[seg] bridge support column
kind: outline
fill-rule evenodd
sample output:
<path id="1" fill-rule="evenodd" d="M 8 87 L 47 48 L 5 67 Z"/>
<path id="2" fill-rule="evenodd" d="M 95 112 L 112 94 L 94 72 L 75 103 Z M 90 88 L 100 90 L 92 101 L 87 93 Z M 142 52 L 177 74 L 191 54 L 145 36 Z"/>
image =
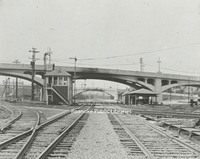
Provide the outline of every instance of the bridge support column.
<path id="1" fill-rule="evenodd" d="M 39 95 L 40 95 L 39 100 L 42 101 L 43 101 L 43 87 L 41 87 Z"/>
<path id="2" fill-rule="evenodd" d="M 69 92 L 68 90 L 68 96 L 69 104 L 71 105 L 73 102 L 73 81 L 71 77 L 68 77 L 68 85 L 69 89 L 68 87 Z"/>
<path id="3" fill-rule="evenodd" d="M 162 83 L 161 78 L 157 78 L 155 81 L 155 90 L 158 95 L 157 96 L 157 101 L 158 103 L 162 103 L 163 102 L 162 93 Z"/>
<path id="4" fill-rule="evenodd" d="M 47 102 L 48 96 L 47 91 L 46 87 L 47 89 L 47 83 L 49 82 L 47 77 L 44 77 L 43 82 L 42 94 L 43 102 Z"/>

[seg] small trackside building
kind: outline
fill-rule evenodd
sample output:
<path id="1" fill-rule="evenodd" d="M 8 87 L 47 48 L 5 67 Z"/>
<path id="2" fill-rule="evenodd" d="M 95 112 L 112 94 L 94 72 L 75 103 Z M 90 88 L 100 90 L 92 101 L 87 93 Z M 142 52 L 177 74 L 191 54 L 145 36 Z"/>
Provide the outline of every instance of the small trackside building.
<path id="1" fill-rule="evenodd" d="M 146 89 L 141 88 L 143 89 L 134 90 L 132 91 L 128 91 L 123 94 L 123 103 L 126 104 L 132 104 L 136 105 L 141 104 L 152 104 L 156 102 L 157 102 L 157 93 Z"/>
<path id="2" fill-rule="evenodd" d="M 73 94 L 73 83 L 71 75 L 67 72 L 61 69 L 57 70 L 56 69 L 51 72 L 46 73 L 45 76 L 45 83 L 46 99 L 46 103 L 47 105 L 54 104 L 65 104 L 70 105 L 72 104 Z"/>

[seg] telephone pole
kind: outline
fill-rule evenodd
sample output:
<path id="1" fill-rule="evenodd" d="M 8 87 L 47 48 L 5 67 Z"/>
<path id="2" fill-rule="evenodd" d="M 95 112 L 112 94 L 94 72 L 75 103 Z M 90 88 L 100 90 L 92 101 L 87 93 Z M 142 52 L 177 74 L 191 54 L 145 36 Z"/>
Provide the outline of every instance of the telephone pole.
<path id="1" fill-rule="evenodd" d="M 143 72 L 144 72 L 144 67 L 143 58 L 140 58 L 140 71 Z"/>
<path id="2" fill-rule="evenodd" d="M 52 52 L 50 48 L 49 49 L 45 54 L 44 52 L 44 59 L 43 57 L 44 63 L 44 69 L 46 75 L 47 67 L 47 56 L 49 56 L 49 66 L 51 63 L 51 56 Z M 46 87 L 47 83 L 46 85 L 46 79 L 44 75 L 44 81 L 43 94 L 43 101 L 46 101 Z"/>
<path id="3" fill-rule="evenodd" d="M 16 99 L 18 99 L 18 78 L 16 76 Z M 13 63 L 18 64 L 22 63 L 18 60 L 14 60 L 16 61 L 13 61 Z"/>
<path id="4" fill-rule="evenodd" d="M 51 55 L 53 52 L 52 53 L 51 48 L 49 48 L 47 52 L 47 53 L 49 57 L 49 65 L 51 65 Z"/>
<path id="5" fill-rule="evenodd" d="M 53 53 L 49 47 L 49 50 L 45 53 L 44 54 L 44 60 L 43 58 L 44 62 L 44 66 L 45 72 L 46 74 L 47 66 L 47 57 L 45 56 L 49 56 L 49 65 L 51 65 L 51 54 Z"/>
<path id="6" fill-rule="evenodd" d="M 33 47 L 31 51 L 30 49 L 29 52 L 32 52 L 32 59 L 31 57 L 32 60 L 30 64 L 31 64 L 32 68 L 32 78 L 31 82 L 32 86 L 31 90 L 32 90 L 31 96 L 31 100 L 34 101 L 34 84 L 35 70 L 35 65 L 36 57 L 36 53 L 39 53 L 39 51 L 35 50 L 37 49 Z"/>
<path id="7" fill-rule="evenodd" d="M 162 61 L 161 62 L 160 57 L 158 61 L 157 60 L 158 64 L 158 72 L 160 73 L 161 72 L 160 69 L 160 65 Z"/>
<path id="8" fill-rule="evenodd" d="M 70 58 L 68 59 L 73 59 L 75 61 L 74 65 L 75 63 L 74 68 L 74 78 L 73 76 L 74 80 L 74 105 L 76 101 L 75 99 L 76 89 L 76 66 L 77 58 L 75 56 L 74 58 Z"/>
<path id="9" fill-rule="evenodd" d="M 45 70 L 44 78 L 43 83 L 44 81 L 43 88 L 43 101 L 47 102 L 46 101 L 46 84 L 47 86 L 46 80 L 45 73 L 46 75 L 47 66 L 47 62 L 46 64 L 47 57 L 45 57 L 49 54 L 47 53 L 48 52 L 44 53 L 44 59 L 43 57 L 44 63 L 44 72 Z"/>

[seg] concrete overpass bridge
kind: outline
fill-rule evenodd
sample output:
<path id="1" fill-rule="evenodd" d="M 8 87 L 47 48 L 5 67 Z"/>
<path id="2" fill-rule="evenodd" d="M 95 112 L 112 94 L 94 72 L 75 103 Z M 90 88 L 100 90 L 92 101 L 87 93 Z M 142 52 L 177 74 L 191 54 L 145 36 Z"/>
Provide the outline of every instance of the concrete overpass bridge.
<path id="1" fill-rule="evenodd" d="M 82 89 L 82 87 L 80 90 L 80 88 L 76 90 L 76 94 L 73 96 L 77 97 L 76 96 L 85 92 L 94 91 L 105 93 L 109 95 L 115 99 L 119 98 L 118 97 L 118 93 L 117 90 L 112 89 L 108 89 L 96 88 L 86 88 Z"/>
<path id="2" fill-rule="evenodd" d="M 199 77 L 182 75 L 169 74 L 165 74 L 160 72 L 155 73 L 149 72 L 132 71 L 113 69 L 88 68 L 81 67 L 77 67 L 76 70 L 76 79 L 97 79 L 117 82 L 120 83 L 133 87 L 134 89 L 138 89 L 143 88 L 150 90 L 157 93 L 158 95 L 158 102 L 162 102 L 162 92 L 166 91 L 168 89 L 179 86 L 191 86 L 200 87 L 200 81 Z M 0 67 L 0 75 L 8 76 L 17 77 L 31 81 L 31 65 L 25 64 L 2 64 L 1 62 Z M 36 65 L 35 71 L 36 75 L 40 75 L 41 77 L 40 79 L 35 79 L 35 83 L 41 86 L 43 85 L 42 77 L 43 78 L 44 77 L 45 71 L 44 66 L 42 65 Z M 56 70 L 58 68 L 64 70 L 69 73 L 73 76 L 74 74 L 74 67 L 62 66 L 56 66 Z M 48 66 L 46 72 L 47 70 L 47 72 L 52 70 L 52 66 Z"/>

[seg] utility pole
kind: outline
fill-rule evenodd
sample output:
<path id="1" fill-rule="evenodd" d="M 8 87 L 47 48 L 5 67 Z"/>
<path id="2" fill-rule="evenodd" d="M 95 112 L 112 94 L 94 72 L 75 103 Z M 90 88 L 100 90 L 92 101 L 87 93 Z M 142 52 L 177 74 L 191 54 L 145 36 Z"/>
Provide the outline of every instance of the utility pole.
<path id="1" fill-rule="evenodd" d="M 47 62 L 47 57 L 45 57 L 49 54 L 47 53 L 48 52 L 44 53 L 44 59 L 43 57 L 44 65 L 44 70 L 46 74 L 47 67 L 47 63 L 46 60 Z"/>
<path id="2" fill-rule="evenodd" d="M 73 76 L 74 80 L 74 105 L 76 102 L 75 96 L 76 92 L 76 66 L 77 58 L 75 56 L 74 58 L 70 58 L 68 59 L 73 59 L 75 61 L 74 65 L 75 63 L 74 68 L 74 78 Z"/>
<path id="3" fill-rule="evenodd" d="M 45 76 L 47 68 L 47 63 L 46 62 L 47 58 L 45 57 L 49 54 L 48 53 L 44 53 L 44 59 L 43 57 L 44 63 L 44 73 L 45 71 L 44 78 L 43 91 L 43 101 L 46 101 L 46 80 Z"/>
<path id="4" fill-rule="evenodd" d="M 16 78 L 16 99 L 18 99 L 18 78 Z M 13 63 L 18 64 L 22 63 L 18 60 L 14 60 L 16 61 L 13 61 Z"/>
<path id="5" fill-rule="evenodd" d="M 47 70 L 47 57 L 45 56 L 49 56 L 49 65 L 51 65 L 51 54 L 53 53 L 49 47 L 49 50 L 45 53 L 44 54 L 44 60 L 43 58 L 44 62 L 44 69 Z"/>
<path id="6" fill-rule="evenodd" d="M 158 61 L 157 60 L 158 64 L 158 72 L 160 73 L 161 72 L 160 69 L 160 65 L 162 61 L 161 62 L 160 57 Z"/>
<path id="7" fill-rule="evenodd" d="M 31 100 L 34 101 L 34 83 L 35 69 L 36 54 L 37 53 L 39 53 L 39 51 L 35 50 L 37 49 L 33 47 L 31 51 L 30 49 L 29 52 L 32 52 L 32 58 L 30 59 L 32 59 L 31 63 L 32 69 L 32 81 L 31 79 L 32 86 L 31 90 L 32 90 L 31 96 Z"/>
<path id="8" fill-rule="evenodd" d="M 51 65 L 51 54 L 53 53 L 50 48 L 49 48 L 47 52 L 45 53 L 44 54 L 44 59 L 43 57 L 44 63 L 44 69 L 46 75 L 47 67 L 47 56 L 49 56 L 49 65 Z M 43 94 L 43 101 L 46 101 L 46 79 L 44 76 L 44 81 Z"/>
<path id="9" fill-rule="evenodd" d="M 51 49 L 50 47 L 47 52 L 47 54 L 49 57 L 49 65 L 51 65 L 51 54 L 53 54 L 52 50 Z"/>

